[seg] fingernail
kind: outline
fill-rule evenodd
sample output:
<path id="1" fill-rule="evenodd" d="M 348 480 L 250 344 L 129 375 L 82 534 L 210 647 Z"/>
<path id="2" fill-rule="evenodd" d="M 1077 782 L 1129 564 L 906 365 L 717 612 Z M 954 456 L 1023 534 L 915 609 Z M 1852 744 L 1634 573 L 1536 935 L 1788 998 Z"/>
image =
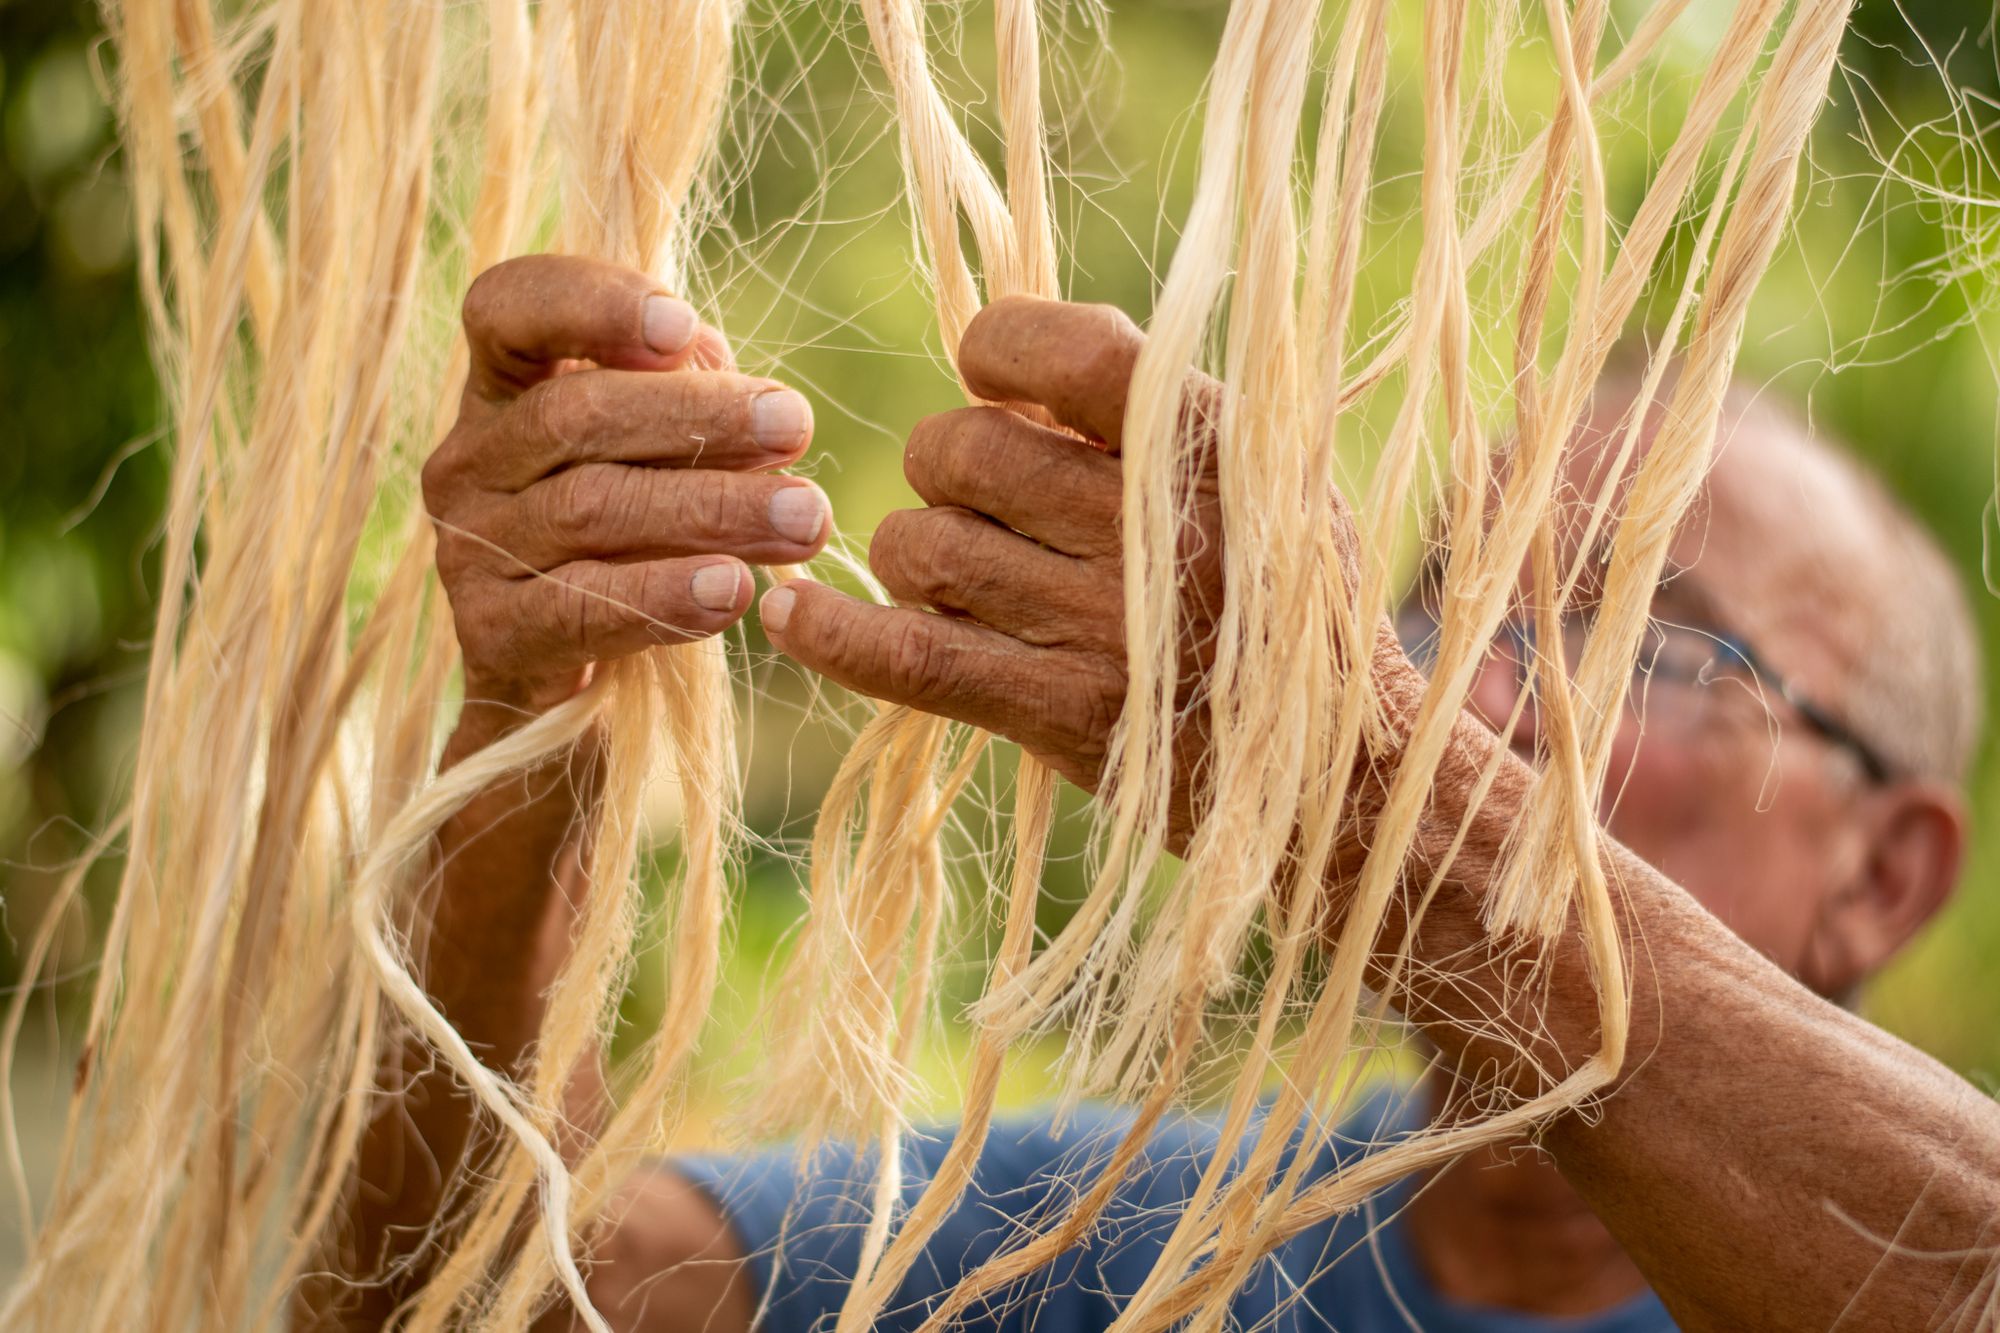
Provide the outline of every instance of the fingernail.
<path id="1" fill-rule="evenodd" d="M 654 294 L 646 299 L 643 315 L 643 336 L 650 349 L 663 355 L 677 354 L 686 348 L 694 336 L 698 326 L 698 316 L 693 307 L 684 301 L 661 294 Z"/>
<path id="2" fill-rule="evenodd" d="M 772 529 L 787 540 L 808 546 L 818 540 L 826 522 L 827 506 L 823 495 L 815 485 L 808 484 L 788 486 L 773 493 L 768 505 L 768 519 Z"/>
<path id="3" fill-rule="evenodd" d="M 751 434 L 758 446 L 771 452 L 787 452 L 798 447 L 808 435 L 812 422 L 810 407 L 803 396 L 789 389 L 771 389 L 760 394 L 753 400 L 751 412 Z"/>
<path id="4" fill-rule="evenodd" d="M 691 593 L 694 600 L 701 607 L 715 611 L 733 610 L 737 605 L 741 580 L 741 569 L 735 564 L 717 564 L 701 567 L 691 578 Z"/>
<path id="5" fill-rule="evenodd" d="M 767 632 L 782 633 L 788 621 L 796 599 L 796 594 L 791 588 L 777 587 L 766 593 L 760 602 L 760 619 Z"/>

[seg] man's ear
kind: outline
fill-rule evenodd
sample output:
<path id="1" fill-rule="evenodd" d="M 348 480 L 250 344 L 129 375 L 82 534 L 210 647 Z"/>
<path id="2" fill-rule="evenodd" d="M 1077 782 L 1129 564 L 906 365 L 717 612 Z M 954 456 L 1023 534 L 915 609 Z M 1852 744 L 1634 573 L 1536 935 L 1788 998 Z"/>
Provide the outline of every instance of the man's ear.
<path id="1" fill-rule="evenodd" d="M 1842 995 L 1883 966 L 1952 897 L 1964 859 L 1967 820 L 1963 800 L 1957 792 L 1934 783 L 1902 782 L 1874 792 L 1857 814 L 1870 825 L 1868 844 L 1851 881 L 1824 900 L 1800 979 L 1822 995 Z"/>

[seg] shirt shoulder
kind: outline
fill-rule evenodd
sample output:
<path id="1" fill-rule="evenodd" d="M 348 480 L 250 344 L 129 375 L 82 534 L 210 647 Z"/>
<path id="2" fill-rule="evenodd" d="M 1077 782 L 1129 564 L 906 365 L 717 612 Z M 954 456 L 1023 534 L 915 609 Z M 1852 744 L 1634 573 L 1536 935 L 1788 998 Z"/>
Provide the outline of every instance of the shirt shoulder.
<path id="1" fill-rule="evenodd" d="M 806 1158 L 787 1150 L 742 1155 L 679 1158 L 669 1165 L 715 1199 L 743 1244 L 767 1308 L 760 1327 L 768 1333 L 804 1333 L 838 1310 L 858 1264 L 876 1178 L 876 1155 L 830 1144 Z M 968 1187 L 901 1286 L 876 1327 L 886 1330 L 915 1329 L 939 1299 L 975 1268 L 1062 1216 L 1107 1164 L 1135 1121 L 1129 1111 L 1088 1105 L 1059 1123 L 1047 1117 L 1001 1117 L 991 1126 Z M 1108 1325 L 1122 1299 L 1136 1291 L 1213 1154 L 1218 1128 L 1202 1117 L 1179 1117 L 1152 1133 L 1103 1217 L 1086 1242 L 969 1315 L 963 1326 L 1002 1333 L 1034 1326 L 1086 1329 Z M 913 1203 L 938 1170 L 952 1138 L 950 1129 L 908 1135 L 901 1147 L 904 1206 Z"/>
<path id="2" fill-rule="evenodd" d="M 1596 1319 L 1559 1322 L 1445 1306 L 1421 1277 L 1400 1227 L 1409 1185 L 1387 1189 L 1358 1210 L 1295 1236 L 1258 1266 L 1232 1303 L 1235 1326 L 1273 1330 L 1334 1329 L 1347 1333 L 1655 1333 L 1673 1327 L 1652 1297 Z M 830 1326 L 856 1270 L 876 1179 L 875 1155 L 835 1144 L 803 1160 L 790 1151 L 680 1159 L 671 1165 L 715 1199 L 742 1241 L 764 1302 L 763 1333 L 799 1333 Z M 889 1333 L 916 1329 L 939 1300 L 976 1267 L 1058 1219 L 1100 1173 L 1135 1122 L 1131 1111 L 1091 1106 L 1060 1122 L 1042 1115 L 996 1119 L 981 1150 L 972 1183 L 893 1297 L 877 1327 Z M 1096 1227 L 1065 1255 L 968 1312 L 961 1326 L 979 1333 L 1025 1333 L 1031 1329 L 1089 1330 L 1106 1327 L 1143 1283 L 1217 1153 L 1222 1122 L 1211 1115 L 1171 1117 L 1152 1132 Z M 1364 1095 L 1320 1146 L 1309 1176 L 1318 1178 L 1422 1127 L 1407 1091 L 1384 1086 Z M 908 1136 L 901 1148 L 906 1207 L 935 1175 L 951 1141 L 949 1129 Z M 1241 1169 L 1262 1127 L 1254 1123 L 1223 1172 Z"/>

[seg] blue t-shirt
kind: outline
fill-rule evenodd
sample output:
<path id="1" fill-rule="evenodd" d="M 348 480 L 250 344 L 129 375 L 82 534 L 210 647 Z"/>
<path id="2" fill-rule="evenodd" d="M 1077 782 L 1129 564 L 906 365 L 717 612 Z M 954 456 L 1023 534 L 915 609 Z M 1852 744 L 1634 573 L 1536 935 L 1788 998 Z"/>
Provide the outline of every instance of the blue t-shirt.
<path id="1" fill-rule="evenodd" d="M 1326 1328 L 1347 1333 L 1655 1333 L 1675 1326 L 1650 1292 L 1596 1316 L 1557 1319 L 1450 1304 L 1431 1287 L 1417 1264 L 1400 1216 L 1413 1186 L 1405 1182 L 1384 1191 L 1359 1212 L 1321 1224 L 1293 1238 L 1257 1266 L 1232 1303 L 1233 1327 L 1258 1333 Z M 764 1310 L 761 1333 L 820 1333 L 832 1327 L 856 1266 L 875 1176 L 870 1159 L 836 1146 L 818 1153 L 804 1169 L 792 1152 L 681 1159 L 673 1167 L 715 1197 L 746 1248 Z M 1190 1115 L 1157 1130 L 1098 1224 L 1081 1243 L 1031 1277 L 967 1310 L 960 1326 L 981 1333 L 1058 1333 L 1105 1328 L 1145 1280 L 1216 1148 L 1219 1122 Z M 1059 1134 L 1047 1120 L 995 1120 L 967 1192 L 906 1277 L 875 1327 L 888 1331 L 913 1330 L 967 1272 L 1064 1212 L 1118 1144 L 1132 1117 L 1126 1112 L 1094 1107 L 1073 1116 Z M 1407 1098 L 1384 1090 L 1349 1114 L 1313 1172 L 1319 1175 L 1415 1127 Z M 914 1201 L 949 1147 L 948 1133 L 911 1136 L 905 1146 L 904 1199 Z M 1246 1161 L 1253 1132 L 1237 1155 Z"/>

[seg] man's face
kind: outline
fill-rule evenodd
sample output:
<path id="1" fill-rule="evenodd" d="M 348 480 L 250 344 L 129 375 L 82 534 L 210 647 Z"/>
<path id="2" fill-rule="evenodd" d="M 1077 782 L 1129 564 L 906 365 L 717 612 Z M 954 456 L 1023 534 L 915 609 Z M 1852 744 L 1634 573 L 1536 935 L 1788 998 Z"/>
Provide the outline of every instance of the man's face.
<path id="1" fill-rule="evenodd" d="M 1841 478 L 1824 467 L 1801 470 L 1804 451 L 1775 426 L 1744 423 L 1722 451 L 1703 498 L 1675 541 L 1668 578 L 1655 596 L 1649 649 L 1659 653 L 1654 672 L 1635 678 L 1632 700 L 1618 730 L 1607 775 L 1604 811 L 1612 834 L 1693 894 L 1751 945 L 1811 984 L 1823 913 L 1834 895 L 1861 875 L 1870 848 L 1852 813 L 1866 780 L 1853 756 L 1819 732 L 1779 695 L 1779 679 L 1839 717 L 1850 663 L 1865 646 L 1854 587 L 1827 556 L 1825 525 L 1839 521 Z M 1512 664 L 1496 659 L 1474 685 L 1473 704 L 1497 727 L 1511 713 L 1519 687 Z M 1532 752 L 1535 725 L 1529 708 L 1512 740 L 1518 749 Z M 1743 643 L 1763 670 L 1753 675 L 1717 638 Z M 1586 449 L 1575 462 L 1572 481 L 1583 494 L 1592 454 Z"/>

